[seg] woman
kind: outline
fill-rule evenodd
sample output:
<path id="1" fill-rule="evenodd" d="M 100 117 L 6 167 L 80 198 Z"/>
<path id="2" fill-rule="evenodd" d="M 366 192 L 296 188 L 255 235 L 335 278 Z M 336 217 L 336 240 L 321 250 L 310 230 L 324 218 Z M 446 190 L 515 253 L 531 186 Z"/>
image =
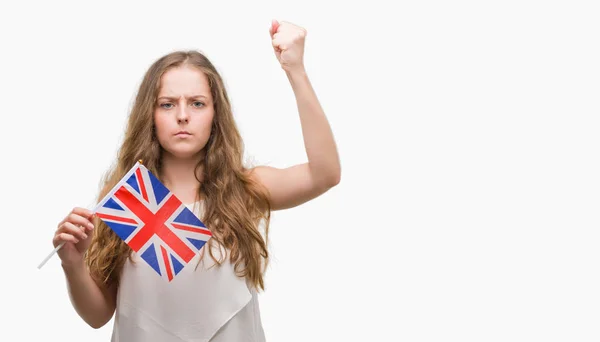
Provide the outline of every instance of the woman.
<path id="1" fill-rule="evenodd" d="M 71 302 L 82 319 L 94 328 L 103 327 L 115 313 L 112 341 L 264 341 L 256 293 L 264 288 L 263 274 L 268 260 L 267 246 L 270 211 L 294 207 L 313 199 L 339 183 L 341 168 L 335 143 L 327 120 L 307 77 L 303 63 L 305 30 L 293 24 L 274 20 L 269 29 L 275 54 L 290 82 L 297 102 L 308 162 L 283 169 L 264 166 L 249 168 L 242 165 L 242 141 L 234 121 L 227 93 L 221 78 L 209 60 L 198 51 L 174 52 L 159 59 L 148 70 L 141 85 L 127 125 L 124 142 L 119 151 L 116 165 L 107 175 L 99 199 L 109 192 L 137 160 L 143 160 L 145 166 L 154 174 L 183 202 L 190 206 L 214 235 L 192 262 L 197 265 L 186 267 L 171 284 L 156 275 L 111 229 L 88 210 L 77 207 L 59 223 L 53 242 L 55 246 L 66 243 L 58 253 L 65 273 Z"/>

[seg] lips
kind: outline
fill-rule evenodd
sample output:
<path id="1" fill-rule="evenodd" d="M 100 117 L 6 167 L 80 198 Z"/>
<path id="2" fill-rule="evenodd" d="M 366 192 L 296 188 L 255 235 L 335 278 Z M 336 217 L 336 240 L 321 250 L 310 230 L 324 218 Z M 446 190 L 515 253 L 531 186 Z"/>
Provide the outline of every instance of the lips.
<path id="1" fill-rule="evenodd" d="M 186 131 L 180 131 L 178 132 L 174 135 L 179 136 L 188 136 L 192 134 Z"/>

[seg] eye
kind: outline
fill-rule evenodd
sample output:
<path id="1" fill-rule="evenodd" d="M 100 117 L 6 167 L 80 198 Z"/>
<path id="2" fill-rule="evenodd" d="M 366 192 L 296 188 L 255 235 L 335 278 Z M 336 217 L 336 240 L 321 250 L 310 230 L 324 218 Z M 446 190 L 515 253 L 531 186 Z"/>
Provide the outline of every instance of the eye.
<path id="1" fill-rule="evenodd" d="M 168 106 L 172 106 L 172 104 L 170 103 L 164 103 L 159 106 L 165 109 L 169 109 L 172 107 L 165 107 Z"/>
<path id="2" fill-rule="evenodd" d="M 198 108 L 202 107 L 203 105 L 204 107 L 204 103 L 203 103 L 199 101 L 195 101 L 193 105 Z"/>

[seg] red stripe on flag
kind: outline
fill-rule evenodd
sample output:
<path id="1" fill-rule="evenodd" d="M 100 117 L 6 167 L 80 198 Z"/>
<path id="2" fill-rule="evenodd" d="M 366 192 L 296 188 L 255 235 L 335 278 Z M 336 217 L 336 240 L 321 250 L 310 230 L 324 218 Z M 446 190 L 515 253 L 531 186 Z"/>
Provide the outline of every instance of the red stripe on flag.
<path id="1" fill-rule="evenodd" d="M 168 279 L 170 282 L 173 278 L 173 276 L 171 268 L 169 261 L 167 252 L 163 246 L 161 246 L 161 249 L 163 258 L 167 273 Z"/>
<path id="2" fill-rule="evenodd" d="M 195 228 L 175 223 L 172 223 L 172 224 L 175 228 L 183 230 L 188 231 L 199 233 L 207 235 L 212 236 L 212 234 L 210 231 L 210 230 L 199 228 Z"/>
<path id="3" fill-rule="evenodd" d="M 133 236 L 128 245 L 135 251 L 138 252 L 155 233 L 156 228 L 154 226 L 157 224 L 152 224 L 153 213 L 122 185 L 115 193 L 115 197 L 116 197 L 143 222 L 142 227 L 137 234 Z M 157 223 L 161 225 L 161 222 Z"/>
<path id="4" fill-rule="evenodd" d="M 139 167 L 136 171 L 136 175 L 138 179 L 140 188 L 142 195 L 142 196 L 148 203 L 148 194 L 147 194 L 144 181 L 142 177 L 141 169 Z"/>
<path id="5" fill-rule="evenodd" d="M 97 216 L 103 219 L 111 220 L 126 223 L 138 224 L 137 223 L 134 219 L 121 217 L 117 216 L 109 215 L 108 214 L 96 213 Z"/>
<path id="6" fill-rule="evenodd" d="M 161 207 L 159 211 L 156 214 L 156 220 L 162 223 L 155 233 L 166 243 L 167 243 L 172 250 L 182 259 L 187 263 L 195 256 L 195 252 L 191 249 L 170 229 L 164 225 L 164 222 L 171 217 L 176 210 L 183 204 L 174 196 L 171 196 Z"/>

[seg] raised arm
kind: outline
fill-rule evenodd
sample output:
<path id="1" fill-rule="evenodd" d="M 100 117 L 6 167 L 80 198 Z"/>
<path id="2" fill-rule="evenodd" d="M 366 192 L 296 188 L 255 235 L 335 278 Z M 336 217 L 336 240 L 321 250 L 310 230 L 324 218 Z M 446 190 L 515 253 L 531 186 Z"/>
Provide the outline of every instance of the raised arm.
<path id="1" fill-rule="evenodd" d="M 340 160 L 332 131 L 328 121 L 311 84 L 303 64 L 304 42 L 306 35 L 306 30 L 293 24 L 285 22 L 280 23 L 273 21 L 270 32 L 276 56 L 285 71 L 294 93 L 301 122 L 304 144 L 309 162 L 281 169 L 267 166 L 260 166 L 255 168 L 253 174 L 269 191 L 273 210 L 285 209 L 293 207 L 315 198 L 322 194 L 340 182 L 341 174 Z"/>

